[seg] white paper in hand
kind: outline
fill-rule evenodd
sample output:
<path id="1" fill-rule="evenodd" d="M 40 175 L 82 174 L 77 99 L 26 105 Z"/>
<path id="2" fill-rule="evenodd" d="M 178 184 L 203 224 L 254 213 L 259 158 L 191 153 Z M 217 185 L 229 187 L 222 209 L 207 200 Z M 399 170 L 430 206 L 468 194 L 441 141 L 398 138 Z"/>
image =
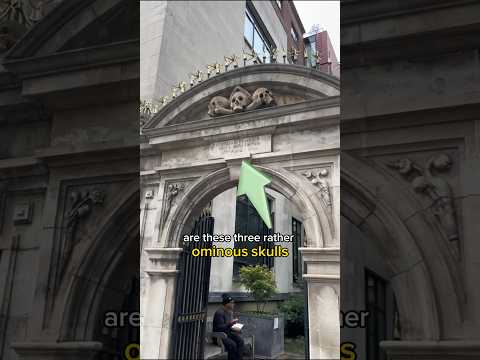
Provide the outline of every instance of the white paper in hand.
<path id="1" fill-rule="evenodd" d="M 237 331 L 241 331 L 244 325 L 245 324 L 237 323 L 235 324 L 231 327 L 232 330 Z"/>

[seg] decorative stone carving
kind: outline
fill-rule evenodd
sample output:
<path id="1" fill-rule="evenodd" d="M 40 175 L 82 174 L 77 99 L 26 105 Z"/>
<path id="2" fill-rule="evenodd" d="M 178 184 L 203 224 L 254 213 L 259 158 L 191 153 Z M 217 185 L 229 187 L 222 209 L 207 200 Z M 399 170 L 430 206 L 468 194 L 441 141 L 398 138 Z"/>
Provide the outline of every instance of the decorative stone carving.
<path id="1" fill-rule="evenodd" d="M 228 99 L 222 96 L 216 96 L 211 99 L 208 106 L 208 114 L 212 117 L 224 115 L 256 109 L 276 105 L 276 102 L 271 91 L 263 87 L 256 89 L 252 96 L 247 90 L 240 86 L 236 86 Z"/>
<path id="2" fill-rule="evenodd" d="M 140 108 L 139 106 L 140 114 L 140 126 L 142 126 L 146 124 L 154 115 L 158 110 L 158 106 L 149 101 L 145 101 L 143 99 L 140 103 Z"/>
<path id="3" fill-rule="evenodd" d="M 267 107 L 274 105 L 276 105 L 276 102 L 272 94 L 268 89 L 262 87 L 255 90 L 255 91 L 252 96 L 252 104 L 250 104 L 249 109 L 250 110 L 254 108 Z"/>
<path id="4" fill-rule="evenodd" d="M 184 191 L 186 187 L 184 183 L 171 183 L 166 186 L 166 188 L 164 198 L 165 199 L 163 209 L 162 222 L 164 222 L 168 217 L 175 200 L 179 193 Z"/>
<path id="5" fill-rule="evenodd" d="M 332 199 L 331 195 L 330 186 L 328 180 L 326 179 L 329 174 L 329 170 L 325 168 L 318 170 L 309 170 L 302 173 L 302 175 L 309 179 L 311 183 L 320 189 L 320 195 L 326 207 L 332 207 Z"/>
<path id="6" fill-rule="evenodd" d="M 74 248 L 77 243 L 76 237 L 78 226 L 81 220 L 86 218 L 91 212 L 94 206 L 103 204 L 105 195 L 103 191 L 98 189 L 94 189 L 89 192 L 88 190 L 83 193 L 79 191 L 73 191 L 68 195 L 69 199 L 69 209 L 64 221 L 64 227 L 63 225 L 64 232 L 62 248 L 60 260 L 60 278 L 62 277 L 69 261 Z"/>
<path id="7" fill-rule="evenodd" d="M 391 168 L 395 169 L 406 178 L 410 181 L 412 186 L 415 191 L 429 197 L 433 202 L 431 209 L 444 230 L 449 241 L 457 241 L 459 238 L 455 207 L 453 199 L 451 187 L 446 180 L 439 176 L 439 173 L 448 171 L 452 165 L 452 159 L 446 154 L 440 154 L 430 158 L 423 167 L 406 158 L 390 162 L 387 165 Z"/>
<path id="8" fill-rule="evenodd" d="M 29 202 L 22 202 L 14 205 L 13 220 L 15 225 L 27 224 L 31 224 L 32 220 L 33 204 Z"/>
<path id="9" fill-rule="evenodd" d="M 248 105 L 252 102 L 252 98 L 249 92 L 243 88 L 239 86 L 238 86 L 236 87 L 235 87 L 231 95 L 230 96 L 230 106 L 234 113 L 235 112 L 241 112 L 246 110 Z"/>
<path id="10" fill-rule="evenodd" d="M 227 98 L 220 96 L 214 96 L 210 101 L 208 108 L 209 109 L 208 114 L 212 117 L 220 115 L 225 115 L 233 113 L 233 111 L 230 107 L 230 102 Z"/>
<path id="11" fill-rule="evenodd" d="M 54 2 L 52 0 L 0 0 L 0 53 L 4 52 L 11 48 L 19 38 L 45 15 L 47 5 Z"/>

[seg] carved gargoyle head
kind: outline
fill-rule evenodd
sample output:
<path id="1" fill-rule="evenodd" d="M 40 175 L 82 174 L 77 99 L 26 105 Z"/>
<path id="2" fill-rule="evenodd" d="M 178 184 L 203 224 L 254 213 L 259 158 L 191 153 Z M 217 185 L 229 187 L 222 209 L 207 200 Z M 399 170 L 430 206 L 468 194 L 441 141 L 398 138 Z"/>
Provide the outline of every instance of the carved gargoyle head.
<path id="1" fill-rule="evenodd" d="M 432 162 L 434 167 L 438 170 L 446 170 L 450 169 L 452 165 L 452 161 L 450 157 L 446 154 L 441 154 L 437 156 L 432 160 Z"/>
<path id="2" fill-rule="evenodd" d="M 252 101 L 252 98 L 249 92 L 243 88 L 239 86 L 236 86 L 233 91 L 230 97 L 230 105 L 231 109 L 235 112 L 243 112 Z"/>

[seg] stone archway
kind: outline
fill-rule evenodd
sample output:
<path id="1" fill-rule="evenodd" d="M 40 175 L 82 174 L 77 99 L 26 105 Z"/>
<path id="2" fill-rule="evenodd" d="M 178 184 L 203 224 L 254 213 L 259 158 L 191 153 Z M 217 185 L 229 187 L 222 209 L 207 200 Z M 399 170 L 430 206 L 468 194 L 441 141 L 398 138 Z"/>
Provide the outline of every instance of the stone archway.
<path id="1" fill-rule="evenodd" d="M 342 153 L 341 188 L 341 216 L 346 218 L 352 225 L 372 241 L 379 251 L 390 274 L 389 279 L 393 289 L 398 307 L 401 336 L 401 341 L 383 341 L 383 348 L 388 352 L 410 347 L 409 341 L 440 341 L 449 322 L 462 322 L 462 305 L 464 301 L 464 288 L 460 276 L 459 269 L 454 262 L 454 254 L 440 242 L 442 235 L 436 227 L 428 223 L 428 219 L 422 215 L 421 208 L 406 190 L 401 188 L 394 178 L 383 172 L 375 165 L 348 153 Z M 448 299 L 441 298 L 441 293 L 456 294 Z M 341 241 L 345 250 L 347 241 L 357 241 L 351 238 Z M 449 321 L 441 314 L 445 311 L 449 312 Z"/>
<path id="2" fill-rule="evenodd" d="M 179 239 L 188 231 L 191 221 L 211 198 L 236 185 L 242 160 L 248 160 L 272 178 L 271 188 L 282 194 L 301 209 L 307 235 L 307 247 L 301 249 L 307 269 L 304 278 L 308 284 L 308 304 L 310 321 L 309 348 L 311 358 L 336 358 L 339 352 L 339 233 L 338 220 L 339 206 L 338 119 L 339 113 L 338 80 L 312 70 L 290 65 L 273 64 L 252 66 L 234 70 L 210 79 L 194 87 L 167 105 L 142 129 L 149 143 L 145 145 L 143 159 L 144 165 L 142 193 L 149 196 L 157 211 L 152 215 L 150 232 L 151 242 L 145 246 L 145 272 L 148 277 L 144 283 L 142 306 L 142 356 L 148 358 L 165 358 L 169 355 L 177 271 L 177 259 L 182 250 Z M 213 97 L 227 96 L 239 86 L 251 92 L 260 87 L 268 89 L 277 97 L 279 105 L 210 118 L 207 114 L 209 103 Z"/>
<path id="3" fill-rule="evenodd" d="M 127 295 L 123 292 L 124 278 L 135 276 L 139 265 L 138 255 L 139 251 L 138 195 L 138 191 L 132 185 L 132 191 L 127 191 L 119 206 L 107 219 L 104 226 L 100 230 L 83 257 L 86 258 L 75 271 L 77 275 L 70 285 L 62 318 L 60 339 L 64 341 L 78 341 L 94 339 L 99 336 L 98 331 L 106 311 L 120 311 L 121 300 Z"/>
<path id="4" fill-rule="evenodd" d="M 11 345 L 22 359 L 42 359 L 46 357 L 50 359 L 62 359 L 67 357 L 73 359 L 95 358 L 102 355 L 106 360 L 121 355 L 122 349 L 113 348 L 111 339 L 102 332 L 106 312 L 121 313 L 123 302 L 131 288 L 126 288 L 126 281 L 138 276 L 139 260 L 138 183 L 133 181 L 123 188 L 124 193 L 105 215 L 98 230 L 93 237 L 77 248 L 72 258 L 70 266 L 64 271 L 70 276 L 64 276 L 53 296 L 54 305 L 48 318 L 48 330 L 56 337 L 50 341 L 17 343 Z M 115 331 L 122 332 L 127 326 L 119 327 Z"/>
<path id="5" fill-rule="evenodd" d="M 279 165 L 273 167 L 263 163 L 257 159 L 253 158 L 253 164 L 264 173 L 271 177 L 272 181 L 269 187 L 283 195 L 300 209 L 306 228 L 308 247 L 323 248 L 335 243 L 335 234 L 327 215 L 328 210 L 318 195 L 321 190 L 313 186 L 300 174 L 282 169 Z M 232 165 L 225 164 L 224 168 L 215 171 L 204 176 L 189 188 L 171 216 L 168 222 L 164 224 L 164 228 L 159 241 L 169 247 L 180 247 L 182 236 L 191 219 L 214 197 L 229 188 L 236 186 L 238 182 L 239 161 L 235 161 Z"/>

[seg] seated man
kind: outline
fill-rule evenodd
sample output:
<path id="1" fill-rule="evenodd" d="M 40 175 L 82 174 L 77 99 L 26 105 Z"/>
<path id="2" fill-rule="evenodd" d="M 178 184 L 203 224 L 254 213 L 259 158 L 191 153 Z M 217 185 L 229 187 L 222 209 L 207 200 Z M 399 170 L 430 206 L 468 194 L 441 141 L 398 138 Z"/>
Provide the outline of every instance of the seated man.
<path id="1" fill-rule="evenodd" d="M 232 319 L 234 304 L 233 298 L 228 294 L 222 294 L 222 306 L 215 312 L 213 320 L 213 332 L 226 332 L 227 338 L 222 340 L 228 352 L 228 360 L 240 360 L 242 357 L 244 342 L 239 333 L 230 328 L 239 321 L 236 319 Z"/>

